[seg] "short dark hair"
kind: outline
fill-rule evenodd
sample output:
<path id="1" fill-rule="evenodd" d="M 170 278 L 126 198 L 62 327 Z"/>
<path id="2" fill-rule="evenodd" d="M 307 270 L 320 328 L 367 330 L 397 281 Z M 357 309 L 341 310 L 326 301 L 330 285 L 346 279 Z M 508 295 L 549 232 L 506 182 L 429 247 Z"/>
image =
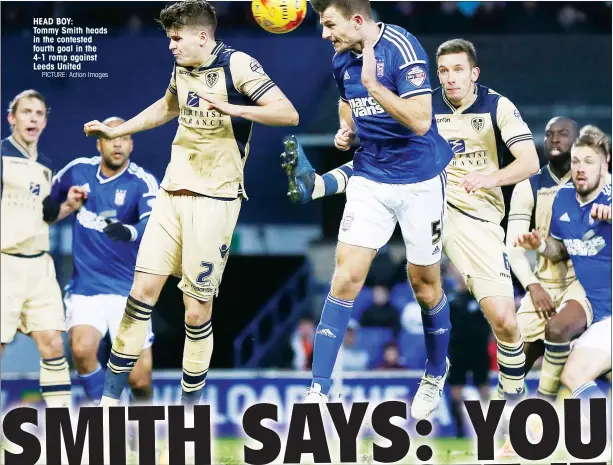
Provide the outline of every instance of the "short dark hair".
<path id="1" fill-rule="evenodd" d="M 467 40 L 458 38 L 446 41 L 439 46 L 436 52 L 436 60 L 437 64 L 440 56 L 459 53 L 467 53 L 469 64 L 473 67 L 477 67 L 477 54 L 476 49 L 473 43 Z"/>
<path id="2" fill-rule="evenodd" d="M 578 137 L 573 144 L 573 147 L 589 147 L 596 151 L 601 152 L 607 159 L 610 153 L 610 148 L 608 138 L 604 132 L 594 125 L 586 125 L 581 129 Z"/>
<path id="3" fill-rule="evenodd" d="M 215 9 L 210 3 L 205 0 L 185 0 L 166 7 L 161 11 L 159 19 L 157 21 L 165 30 L 180 29 L 183 27 L 196 25 L 201 26 L 214 32 L 217 26 L 217 19 Z"/>
<path id="4" fill-rule="evenodd" d="M 311 0 L 311 5 L 314 11 L 321 15 L 330 7 L 335 7 L 343 17 L 347 19 L 356 14 L 361 14 L 368 18 L 372 18 L 372 12 L 369 0 Z"/>
<path id="5" fill-rule="evenodd" d="M 50 109 L 44 96 L 39 92 L 33 89 L 29 89 L 21 92 L 13 98 L 9 104 L 8 109 L 8 113 L 15 116 L 18 106 L 19 102 L 23 99 L 28 98 L 32 98 L 37 99 L 43 103 L 45 107 L 47 116 L 49 113 Z"/>

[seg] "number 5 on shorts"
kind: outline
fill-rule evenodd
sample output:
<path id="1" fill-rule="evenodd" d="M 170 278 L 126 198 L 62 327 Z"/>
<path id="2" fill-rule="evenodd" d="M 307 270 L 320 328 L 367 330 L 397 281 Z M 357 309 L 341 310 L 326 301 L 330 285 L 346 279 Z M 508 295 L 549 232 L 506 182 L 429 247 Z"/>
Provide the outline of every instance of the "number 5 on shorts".
<path id="1" fill-rule="evenodd" d="M 199 284 L 203 284 L 205 279 L 210 276 L 213 272 L 214 266 L 212 263 L 206 262 L 201 262 L 200 266 L 204 268 L 204 271 L 200 272 L 197 277 L 196 283 Z"/>
<path id="2" fill-rule="evenodd" d="M 439 220 L 432 222 L 431 227 L 432 225 L 432 245 L 433 245 L 437 244 L 440 240 L 442 234 L 440 224 L 441 226 L 441 222 L 442 221 Z"/>

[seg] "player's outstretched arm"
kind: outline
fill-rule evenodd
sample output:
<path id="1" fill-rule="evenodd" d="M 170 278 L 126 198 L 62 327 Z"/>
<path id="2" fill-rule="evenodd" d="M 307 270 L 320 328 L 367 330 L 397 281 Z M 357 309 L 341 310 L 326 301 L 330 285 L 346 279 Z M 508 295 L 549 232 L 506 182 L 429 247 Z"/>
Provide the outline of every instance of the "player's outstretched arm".
<path id="1" fill-rule="evenodd" d="M 214 96 L 206 94 L 199 97 L 208 103 L 208 110 L 216 110 L 224 114 L 234 117 L 239 117 L 268 126 L 297 126 L 299 122 L 299 115 L 293 105 L 278 87 L 273 87 L 257 100 L 257 106 L 237 105 L 222 101 Z"/>
<path id="2" fill-rule="evenodd" d="M 155 128 L 160 126 L 179 116 L 179 108 L 177 95 L 169 90 L 167 90 L 165 96 L 157 101 L 133 118 L 118 126 L 112 128 L 107 126 L 96 120 L 89 122 L 84 125 L 84 130 L 87 136 L 97 136 L 109 139 L 113 139 Z"/>
<path id="3" fill-rule="evenodd" d="M 404 98 L 397 95 L 378 82 L 376 75 L 376 61 L 372 44 L 365 41 L 363 51 L 362 83 L 371 95 L 389 115 L 401 124 L 409 128 L 417 135 L 422 136 L 428 132 L 431 126 L 432 120 L 432 98 L 431 93 L 423 93 L 412 97 Z"/>
<path id="4" fill-rule="evenodd" d="M 564 243 L 550 236 L 543 240 L 540 234 L 537 230 L 533 230 L 531 233 L 521 235 L 514 240 L 514 245 L 522 247 L 528 250 L 534 250 L 541 255 L 547 258 L 553 262 L 556 262 L 568 259 L 569 257 Z"/>

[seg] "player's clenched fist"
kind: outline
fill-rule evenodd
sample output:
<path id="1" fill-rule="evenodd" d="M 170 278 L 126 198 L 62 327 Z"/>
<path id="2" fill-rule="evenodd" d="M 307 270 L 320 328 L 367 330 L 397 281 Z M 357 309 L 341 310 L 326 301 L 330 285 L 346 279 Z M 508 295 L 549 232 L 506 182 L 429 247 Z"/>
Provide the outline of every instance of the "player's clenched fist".
<path id="1" fill-rule="evenodd" d="M 115 138 L 115 129 L 117 128 L 112 128 L 104 124 L 97 120 L 88 122 L 84 126 L 84 131 L 87 137 L 96 136 L 102 137 L 107 139 L 111 139 Z"/>
<path id="2" fill-rule="evenodd" d="M 593 204 L 591 212 L 591 217 L 595 219 L 595 220 L 611 222 L 612 217 L 611 206 L 609 205 L 597 204 Z"/>
<path id="3" fill-rule="evenodd" d="M 74 211 L 78 210 L 83 204 L 87 198 L 87 191 L 81 186 L 71 186 L 67 194 L 66 202 L 70 209 Z"/>
<path id="4" fill-rule="evenodd" d="M 525 234 L 520 234 L 514 242 L 514 246 L 518 246 L 530 250 L 536 250 L 540 247 L 542 243 L 542 239 L 540 234 L 535 228 L 532 232 Z"/>
<path id="5" fill-rule="evenodd" d="M 335 136 L 334 143 L 336 148 L 343 151 L 346 151 L 350 149 L 352 141 L 355 139 L 356 135 L 351 129 L 347 128 L 342 128 L 338 130 Z"/>

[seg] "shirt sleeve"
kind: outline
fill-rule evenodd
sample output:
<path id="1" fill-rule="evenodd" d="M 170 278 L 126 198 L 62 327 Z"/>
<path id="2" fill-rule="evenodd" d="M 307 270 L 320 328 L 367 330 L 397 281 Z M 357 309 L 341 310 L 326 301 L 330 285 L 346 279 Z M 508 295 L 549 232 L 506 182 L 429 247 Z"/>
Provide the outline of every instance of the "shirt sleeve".
<path id="1" fill-rule="evenodd" d="M 496 117 L 496 123 L 500 131 L 503 140 L 509 150 L 515 143 L 526 140 L 533 140 L 532 134 L 528 126 L 523 120 L 519 111 L 515 106 L 508 98 L 502 96 L 498 99 Z"/>
<path id="2" fill-rule="evenodd" d="M 73 184 L 72 176 L 73 172 L 73 167 L 72 163 L 70 163 L 57 173 L 52 179 L 52 183 L 50 197 L 54 200 L 58 202 L 63 202 L 66 200 L 68 191 L 69 191 Z"/>
<path id="3" fill-rule="evenodd" d="M 138 221 L 148 217 L 151 214 L 156 197 L 159 191 L 159 185 L 156 179 L 152 174 L 148 173 L 143 170 L 143 173 L 141 181 L 141 189 L 139 193 L 138 208 Z"/>
<path id="4" fill-rule="evenodd" d="M 532 269 L 524 248 L 520 247 L 515 247 L 513 243 L 519 235 L 529 233 L 533 209 L 534 209 L 534 198 L 530 180 L 526 179 L 515 186 L 511 199 L 506 238 L 506 244 L 509 261 L 512 271 L 525 289 L 531 284 L 539 283 Z"/>
<path id="5" fill-rule="evenodd" d="M 242 94 L 250 98 L 253 102 L 257 102 L 262 96 L 276 85 L 266 73 L 260 63 L 254 58 L 243 52 L 234 52 L 230 58 L 230 70 L 235 88 Z"/>
<path id="6" fill-rule="evenodd" d="M 345 73 L 342 73 L 342 68 L 335 64 L 336 54 L 333 59 L 333 75 L 335 82 L 337 88 L 339 92 L 340 98 L 342 101 L 347 102 L 346 94 L 344 85 L 344 81 L 345 75 L 348 76 L 348 71 L 345 71 Z"/>
<path id="7" fill-rule="evenodd" d="M 176 65 L 175 65 L 171 74 L 170 82 L 168 88 L 168 90 L 172 93 L 176 95 L 177 94 L 176 75 Z"/>
<path id="8" fill-rule="evenodd" d="M 401 98 L 408 98 L 423 94 L 430 94 L 432 93 L 428 67 L 428 59 L 425 51 L 419 42 L 413 37 L 408 37 L 395 29 L 387 27 L 384 36 L 391 44 L 391 51 L 393 58 L 390 65 L 383 63 L 377 63 L 377 74 L 386 72 L 380 67 L 391 66 L 394 68 L 390 71 L 396 83 L 398 94 Z"/>

